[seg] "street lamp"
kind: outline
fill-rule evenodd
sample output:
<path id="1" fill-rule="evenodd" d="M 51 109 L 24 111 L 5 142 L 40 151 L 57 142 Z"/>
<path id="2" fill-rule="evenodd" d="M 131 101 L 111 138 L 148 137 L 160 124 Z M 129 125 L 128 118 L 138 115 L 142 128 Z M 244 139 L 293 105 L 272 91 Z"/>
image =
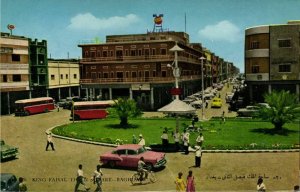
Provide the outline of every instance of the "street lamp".
<path id="1" fill-rule="evenodd" d="M 178 83 L 180 75 L 180 71 L 178 67 L 178 53 L 176 52 L 181 51 L 185 50 L 181 48 L 177 45 L 177 41 L 175 45 L 175 46 L 168 51 L 170 51 L 174 52 L 175 56 L 174 60 L 175 64 L 175 67 L 171 69 L 173 69 L 173 74 L 175 78 L 175 88 L 178 89 L 179 87 Z M 176 94 L 176 99 L 179 100 L 179 96 L 180 95 Z M 170 64 L 167 65 L 170 66 Z"/>
<path id="2" fill-rule="evenodd" d="M 202 86 L 201 84 L 202 88 L 202 120 L 204 120 L 204 76 L 203 72 L 204 68 L 203 67 L 203 63 L 206 58 L 202 56 L 203 57 L 198 58 L 201 60 L 201 80 L 202 78 L 201 82 Z"/>

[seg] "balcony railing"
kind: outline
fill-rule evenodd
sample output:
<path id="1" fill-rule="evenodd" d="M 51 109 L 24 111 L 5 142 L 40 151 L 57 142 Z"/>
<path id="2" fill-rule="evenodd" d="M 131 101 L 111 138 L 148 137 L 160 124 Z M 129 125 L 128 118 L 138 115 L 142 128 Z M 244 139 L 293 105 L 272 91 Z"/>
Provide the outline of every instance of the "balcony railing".
<path id="1" fill-rule="evenodd" d="M 148 61 L 153 62 L 160 61 L 158 62 L 165 61 L 174 62 L 174 56 L 172 55 L 143 55 L 141 56 L 130 56 L 102 57 L 84 58 L 80 60 L 80 63 L 84 64 L 87 63 L 113 63 L 120 62 L 118 63 L 127 62 L 143 62 Z M 200 61 L 194 58 L 181 56 L 178 56 L 178 61 L 195 63 L 196 64 L 200 64 Z"/>
<path id="2" fill-rule="evenodd" d="M 81 79 L 80 82 L 82 84 L 117 84 L 140 83 L 171 83 L 175 81 L 174 77 L 139 77 L 137 78 L 107 78 L 89 79 Z M 180 77 L 180 81 L 184 81 L 199 80 L 201 79 L 201 76 L 197 75 L 190 75 L 188 76 L 182 76 Z"/>

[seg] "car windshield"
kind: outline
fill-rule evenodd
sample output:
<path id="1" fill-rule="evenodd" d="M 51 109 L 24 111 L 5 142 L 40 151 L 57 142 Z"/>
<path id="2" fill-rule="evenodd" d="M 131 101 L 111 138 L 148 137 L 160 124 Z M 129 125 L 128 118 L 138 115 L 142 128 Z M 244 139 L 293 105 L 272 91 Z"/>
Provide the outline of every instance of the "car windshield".
<path id="1" fill-rule="evenodd" d="M 144 147 L 140 147 L 142 148 L 139 148 L 137 152 L 138 152 L 138 154 L 144 153 L 146 150 Z"/>

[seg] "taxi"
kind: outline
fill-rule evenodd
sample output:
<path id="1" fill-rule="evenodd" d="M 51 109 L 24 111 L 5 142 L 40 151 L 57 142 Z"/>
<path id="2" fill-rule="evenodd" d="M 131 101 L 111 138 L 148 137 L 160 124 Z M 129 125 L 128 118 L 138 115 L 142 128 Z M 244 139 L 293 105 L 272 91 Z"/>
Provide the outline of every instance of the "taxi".
<path id="1" fill-rule="evenodd" d="M 222 100 L 219 98 L 213 98 L 211 105 L 211 108 L 221 108 L 222 106 Z"/>

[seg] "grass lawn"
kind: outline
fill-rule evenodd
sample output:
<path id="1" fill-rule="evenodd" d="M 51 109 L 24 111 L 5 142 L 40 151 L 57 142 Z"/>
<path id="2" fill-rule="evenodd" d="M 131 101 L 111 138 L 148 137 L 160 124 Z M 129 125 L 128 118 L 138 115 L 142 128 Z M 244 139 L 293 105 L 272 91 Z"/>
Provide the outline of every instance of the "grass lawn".
<path id="1" fill-rule="evenodd" d="M 257 120 L 240 120 L 235 119 L 231 120 L 227 120 L 226 123 L 222 123 L 218 120 L 212 120 L 204 122 L 198 122 L 194 125 L 202 128 L 202 132 L 204 136 L 204 149 L 276 149 L 299 148 L 299 132 L 300 127 L 299 122 L 285 124 L 282 132 L 277 133 L 272 130 L 273 126 L 271 123 Z M 161 142 L 160 136 L 165 128 L 168 128 L 169 138 L 170 143 L 174 142 L 171 132 L 175 130 L 176 123 L 175 119 L 167 118 L 152 118 L 154 119 L 142 118 L 129 120 L 130 128 L 119 128 L 119 119 L 115 118 L 106 118 L 108 119 L 85 121 L 72 123 L 54 128 L 53 133 L 60 135 L 82 139 L 110 143 L 132 143 L 133 134 L 137 137 L 141 132 L 146 140 L 146 145 L 155 144 L 160 144 Z M 180 132 L 190 124 L 191 120 L 180 119 Z M 194 145 L 199 132 L 191 132 L 190 137 L 190 144 Z"/>

